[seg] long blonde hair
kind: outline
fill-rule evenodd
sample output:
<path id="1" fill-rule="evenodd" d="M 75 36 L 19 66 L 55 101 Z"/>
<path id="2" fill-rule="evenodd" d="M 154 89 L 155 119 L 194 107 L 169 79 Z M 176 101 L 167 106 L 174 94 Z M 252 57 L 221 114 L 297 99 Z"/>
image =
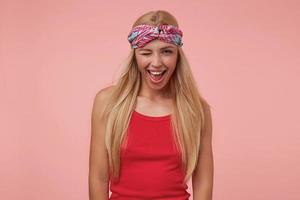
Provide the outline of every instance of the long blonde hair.
<path id="1" fill-rule="evenodd" d="M 203 103 L 206 102 L 201 96 L 199 92 L 189 64 L 185 55 L 182 49 L 178 48 L 178 55 L 176 67 L 169 81 L 169 92 L 173 100 L 172 108 L 173 112 L 171 116 L 171 126 L 173 131 L 176 147 L 181 153 L 182 164 L 185 174 L 184 183 L 190 178 L 197 164 L 200 146 L 201 133 L 204 123 L 204 116 Z M 136 61 L 134 49 L 131 49 L 129 55 L 123 64 L 122 72 L 115 85 L 105 110 L 104 114 L 106 119 L 105 136 L 105 142 L 108 153 L 109 161 L 109 176 L 113 178 L 119 178 L 120 168 L 120 154 L 123 143 L 125 140 L 130 118 L 136 104 L 138 94 L 141 84 L 141 76 Z M 138 18 L 132 27 L 142 24 L 157 26 L 161 24 L 170 24 L 178 27 L 177 20 L 168 11 L 159 10 L 157 11 L 150 11 Z"/>

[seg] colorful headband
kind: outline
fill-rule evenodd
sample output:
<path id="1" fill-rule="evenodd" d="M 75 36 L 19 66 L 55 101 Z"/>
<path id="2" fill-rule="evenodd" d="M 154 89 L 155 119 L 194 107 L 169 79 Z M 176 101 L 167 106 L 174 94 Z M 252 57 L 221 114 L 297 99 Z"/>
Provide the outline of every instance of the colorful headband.
<path id="1" fill-rule="evenodd" d="M 133 28 L 129 34 L 128 35 L 128 40 L 131 45 L 131 48 L 140 48 L 145 46 L 146 44 L 155 39 L 158 39 L 165 42 L 174 44 L 180 47 L 183 45 L 182 40 L 183 33 L 182 32 L 178 27 L 172 25 L 164 24 L 158 26 L 154 26 L 143 24 L 142 24 Z"/>

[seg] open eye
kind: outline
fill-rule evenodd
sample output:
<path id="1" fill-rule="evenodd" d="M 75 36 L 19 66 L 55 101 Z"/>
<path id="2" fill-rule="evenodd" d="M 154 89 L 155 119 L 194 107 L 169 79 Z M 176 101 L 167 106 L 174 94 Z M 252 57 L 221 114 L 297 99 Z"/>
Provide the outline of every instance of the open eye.
<path id="1" fill-rule="evenodd" d="M 163 52 L 172 53 L 172 51 L 170 50 L 166 50 Z"/>

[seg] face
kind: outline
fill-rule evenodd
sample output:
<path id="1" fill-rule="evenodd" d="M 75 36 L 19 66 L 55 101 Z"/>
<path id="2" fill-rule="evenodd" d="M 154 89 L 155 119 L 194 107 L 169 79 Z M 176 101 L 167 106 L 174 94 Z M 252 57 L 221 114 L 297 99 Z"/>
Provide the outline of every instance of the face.
<path id="1" fill-rule="evenodd" d="M 144 47 L 135 49 L 135 53 L 137 64 L 142 76 L 142 87 L 148 87 L 149 89 L 158 90 L 162 89 L 166 86 L 174 71 L 176 66 L 178 51 L 177 46 L 173 44 L 164 42 L 157 39 L 148 43 Z"/>

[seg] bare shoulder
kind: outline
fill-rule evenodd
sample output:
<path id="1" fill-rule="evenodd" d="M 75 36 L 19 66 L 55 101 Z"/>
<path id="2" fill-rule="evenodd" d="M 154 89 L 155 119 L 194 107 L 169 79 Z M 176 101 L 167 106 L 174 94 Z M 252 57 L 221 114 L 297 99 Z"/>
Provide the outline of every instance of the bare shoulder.
<path id="1" fill-rule="evenodd" d="M 211 135 L 212 133 L 212 117 L 210 105 L 205 101 L 203 101 L 203 105 L 204 117 L 204 126 L 203 135 Z"/>
<path id="2" fill-rule="evenodd" d="M 115 87 L 115 85 L 113 85 L 106 87 L 101 89 L 101 90 L 97 92 L 96 97 L 97 98 L 105 98 L 109 96 L 114 89 Z"/>
<path id="3" fill-rule="evenodd" d="M 90 146 L 89 169 L 89 182 L 90 194 L 94 200 L 96 195 L 101 198 L 106 200 L 108 196 L 109 168 L 109 162 L 108 153 L 105 142 L 105 135 L 106 133 L 105 128 L 106 124 L 106 120 L 103 116 L 103 112 L 106 106 L 109 95 L 114 87 L 110 86 L 100 90 L 100 91 L 96 93 L 93 104 L 91 122 L 91 135 Z M 99 194 L 103 196 L 102 198 Z"/>
<path id="4" fill-rule="evenodd" d="M 210 116 L 211 114 L 211 110 L 210 106 L 207 101 L 204 100 L 203 102 L 203 106 L 204 112 L 206 116 Z"/>
<path id="5" fill-rule="evenodd" d="M 103 110 L 105 104 L 108 103 L 108 98 L 114 89 L 116 87 L 113 85 L 101 89 L 101 90 L 97 92 L 94 98 L 93 109 L 93 111 L 94 115 L 101 114 Z"/>

